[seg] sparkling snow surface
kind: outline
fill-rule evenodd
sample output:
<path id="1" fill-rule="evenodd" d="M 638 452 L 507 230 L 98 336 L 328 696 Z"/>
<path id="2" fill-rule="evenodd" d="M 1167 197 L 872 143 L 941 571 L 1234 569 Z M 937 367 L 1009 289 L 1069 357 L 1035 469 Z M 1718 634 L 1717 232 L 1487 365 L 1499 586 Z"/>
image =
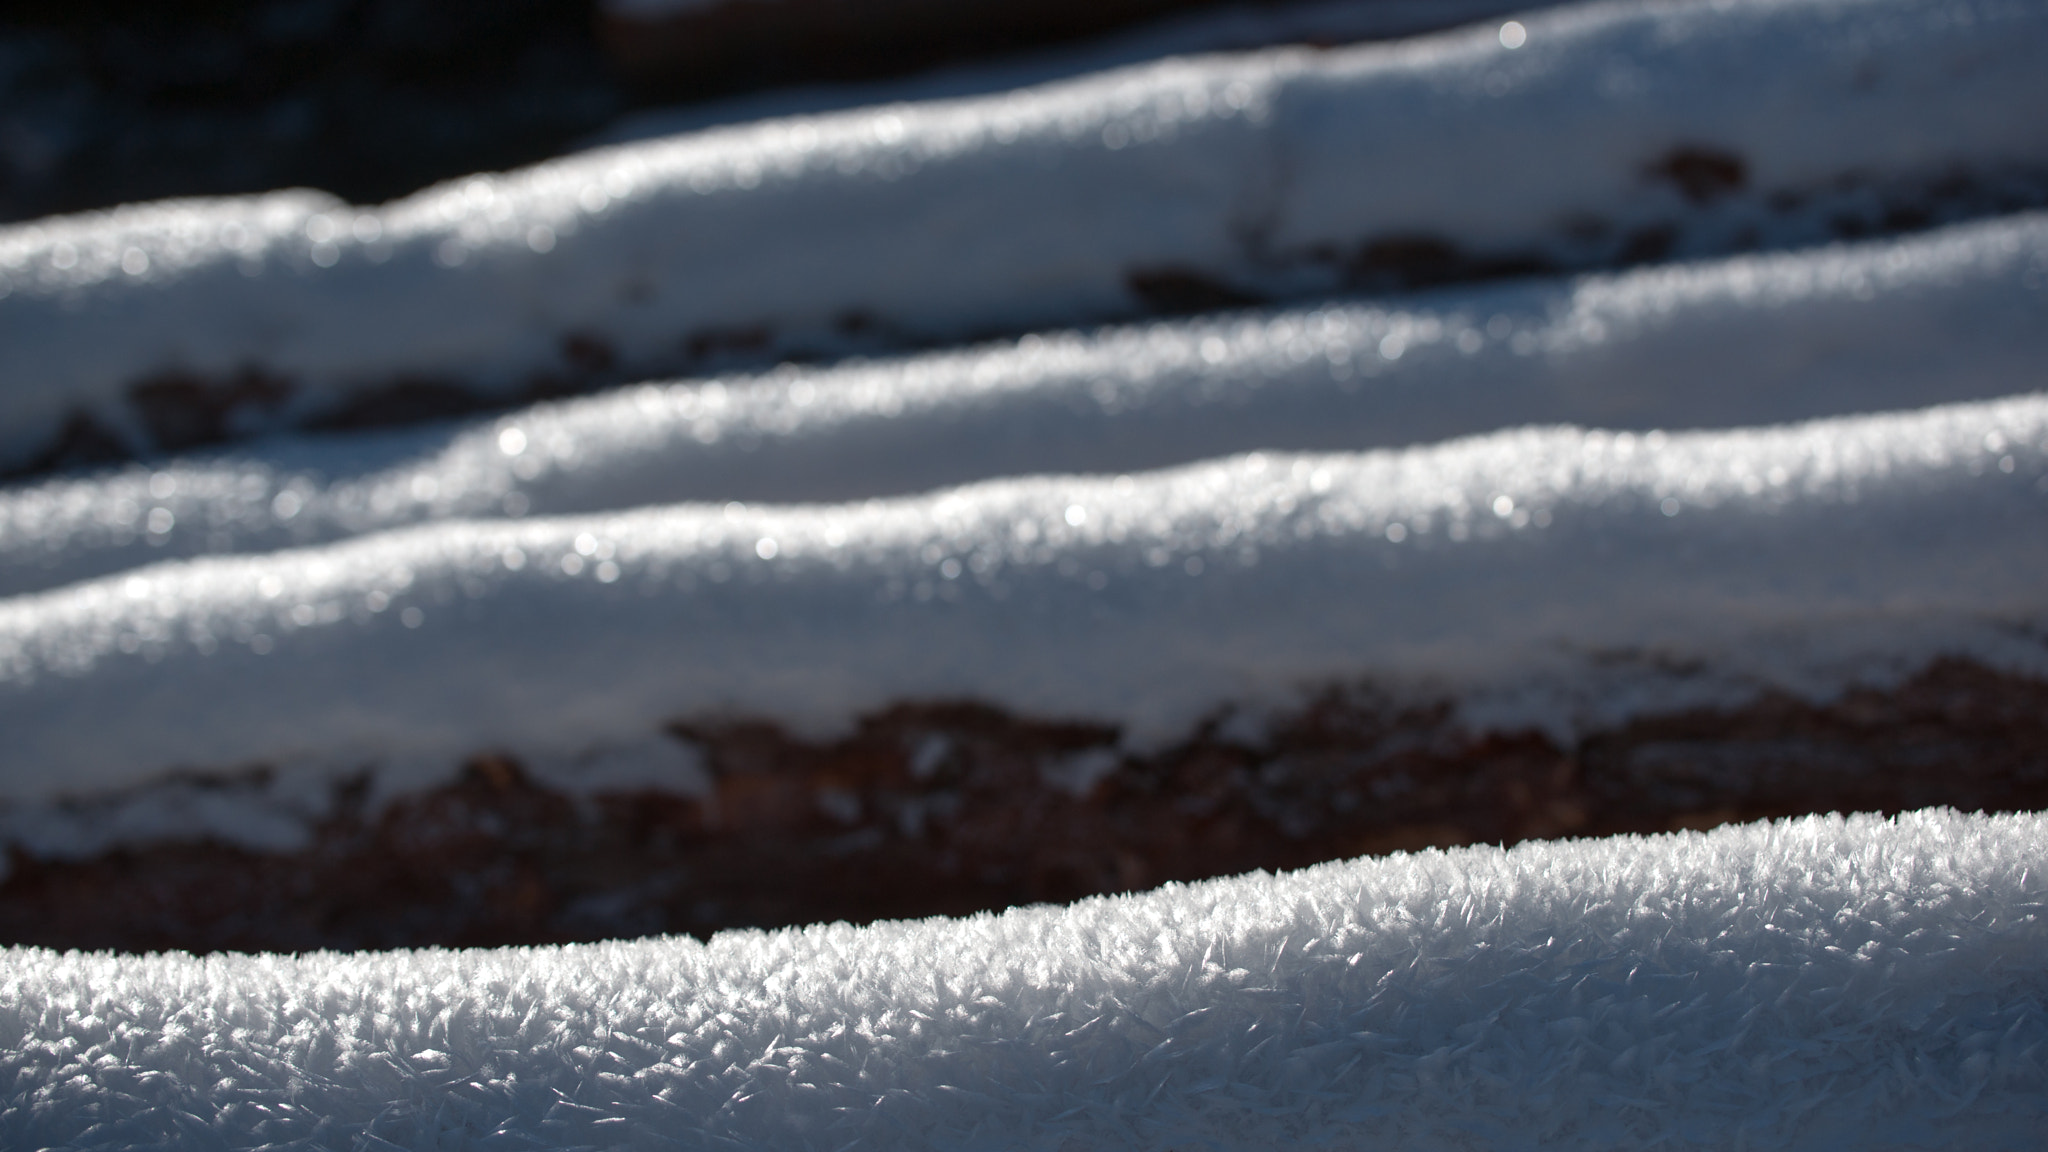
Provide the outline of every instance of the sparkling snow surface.
<path id="1" fill-rule="evenodd" d="M 174 557 L 298 546 L 435 518 L 584 513 L 679 501 L 843 501 L 897 495 L 1015 474 L 1137 471 L 1249 450 L 1348 450 L 1418 443 L 1525 423 L 1569 422 L 1615 429 L 1726 427 L 2002 396 L 2041 387 L 2048 358 L 2048 215 L 2030 214 L 1889 241 L 1428 294 L 1385 304 L 1348 303 L 1029 338 L 965 351 L 628 388 L 450 428 L 251 447 L 0 490 L 0 595 L 39 590 Z"/>
<path id="2" fill-rule="evenodd" d="M 0 229 L 0 467 L 33 459 L 79 411 L 141 450 L 152 442 L 124 401 L 131 386 L 169 379 L 223 386 L 249 372 L 289 392 L 234 414 L 242 431 L 332 413 L 363 392 L 422 379 L 504 398 L 575 372 L 579 356 L 601 347 L 620 371 L 670 368 L 704 350 L 829 351 L 872 338 L 900 344 L 1137 312 L 1142 281 L 1292 294 L 1338 287 L 1380 243 L 1450 243 L 1469 258 L 1573 265 L 1613 261 L 1646 234 L 1676 254 L 1825 237 L 1833 214 L 1898 191 L 2039 177 L 2048 165 L 2048 118 L 1980 112 L 2048 106 L 2048 70 L 2039 66 L 2048 8 L 2009 0 L 1746 0 L 1740 4 L 1604 4 L 1527 15 L 1525 43 L 1509 49 L 1492 25 L 1392 44 L 1176 59 L 1011 93 L 779 120 L 587 153 L 505 176 L 476 176 L 373 210 L 306 195 L 142 205 Z"/>
<path id="3" fill-rule="evenodd" d="M 1559 1148 L 2037 1149 L 2048 1120 L 2048 819 L 1925 812 L 1890 821 L 1818 818 L 1666 836 L 1401 855 L 957 920 L 537 949 L 259 957 L 11 952 L 0 969 L 1 1144 L 19 1149 L 136 1147 L 954 1149 Z"/>
<path id="4" fill-rule="evenodd" d="M 116 787 L 174 767 L 385 765 L 401 780 L 433 779 L 481 747 L 543 757 L 659 734 L 670 720 L 738 712 L 819 731 L 898 700 L 977 699 L 1027 715 L 1106 719 L 1139 743 L 1179 736 L 1219 706 L 1288 701 L 1296 690 L 1358 677 L 1456 691 L 1474 722 L 1573 728 L 1654 708 L 1737 701 L 1764 684 L 1818 696 L 1959 652 L 2002 666 L 2048 671 L 2048 397 L 2036 396 L 1748 430 L 1664 434 L 1529 427 L 1426 447 L 1333 455 L 1254 454 L 1138 476 L 1008 478 L 919 497 L 841 505 L 684 505 L 529 521 L 446 521 L 300 550 L 169 563 L 0 603 L 0 780 L 21 800 Z"/>

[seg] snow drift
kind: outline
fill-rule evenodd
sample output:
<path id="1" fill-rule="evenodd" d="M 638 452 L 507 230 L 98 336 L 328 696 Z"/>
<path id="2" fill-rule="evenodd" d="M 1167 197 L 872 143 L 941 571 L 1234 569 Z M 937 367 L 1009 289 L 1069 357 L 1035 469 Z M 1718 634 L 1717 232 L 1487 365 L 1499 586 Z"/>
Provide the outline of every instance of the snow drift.
<path id="1" fill-rule="evenodd" d="M 1671 836 L 1402 855 L 973 918 L 538 949 L 260 957 L 9 952 L 0 980 L 0 1142 L 16 1148 L 176 1146 L 753 1148 L 1398 1147 L 2035 1148 L 2048 1117 L 2048 934 L 2048 822 L 2039 816 L 1973 817 L 1929 811 L 1892 820 L 1821 818 Z"/>

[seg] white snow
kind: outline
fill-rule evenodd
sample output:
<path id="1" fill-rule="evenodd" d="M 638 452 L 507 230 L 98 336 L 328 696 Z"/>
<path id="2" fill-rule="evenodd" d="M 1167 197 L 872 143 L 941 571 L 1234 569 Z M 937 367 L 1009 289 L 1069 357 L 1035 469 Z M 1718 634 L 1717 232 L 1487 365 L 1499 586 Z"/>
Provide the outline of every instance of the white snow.
<path id="1" fill-rule="evenodd" d="M 984 95 L 1177 56 L 1237 52 L 1289 44 L 1342 45 L 1416 35 L 1555 4 L 1553 0 L 1268 0 L 1258 3 L 1196 7 L 1105 34 L 1051 47 L 936 66 L 916 74 L 865 81 L 801 85 L 629 113 L 587 142 L 592 145 L 615 144 L 748 121 L 896 103 Z M 606 5 L 616 17 L 660 21 L 668 0 L 651 0 L 643 7 L 630 1 Z"/>
<path id="2" fill-rule="evenodd" d="M 2037 1149 L 2047 1120 L 2048 818 L 1935 812 L 1882 820 L 1818 818 L 1668 836 L 1424 852 L 970 918 L 550 948 L 209 958 L 10 951 L 0 974 L 0 1144 L 90 1150 L 139 1147 L 961 1149 L 1356 1147 L 1423 1151 L 1482 1148 Z"/>
<path id="3" fill-rule="evenodd" d="M 1348 302 L 1078 333 L 1054 332 L 962 351 L 627 388 L 440 430 L 305 443 L 260 443 L 206 456 L 0 490 L 0 594 L 40 590 L 172 557 L 303 545 L 435 518 L 584 513 L 679 501 L 840 501 L 906 494 L 1013 474 L 1136 471 L 1246 450 L 1326 450 L 1405 445 L 1525 423 L 1567 422 L 1634 430 L 1755 424 L 2000 396 L 2040 387 L 2048 352 L 2048 216 L 2033 213 L 1896 240 L 1439 293 L 1380 303 Z"/>
<path id="4" fill-rule="evenodd" d="M 619 372 L 666 370 L 726 351 L 761 356 L 969 336 L 1136 312 L 1132 274 L 1195 273 L 1241 291 L 1293 295 L 1337 287 L 1361 241 L 1442 237 L 1476 260 L 1536 258 L 1567 266 L 1612 260 L 1647 229 L 1669 227 L 1677 255 L 1825 237 L 1831 215 L 1963 179 L 2032 187 L 2048 163 L 2048 119 L 1984 111 L 2048 106 L 2048 71 L 2038 67 L 2048 10 L 2007 0 L 1750 0 L 1597 5 L 1527 14 L 1525 46 L 1505 49 L 1494 27 L 1326 52 L 1296 49 L 1170 60 L 1004 94 L 779 120 L 592 152 L 503 176 L 476 176 L 373 210 L 291 193 L 259 200 L 145 205 L 0 229 L 0 466 L 31 460 L 80 411 L 141 451 L 152 442 L 125 398 L 132 385 L 167 375 L 222 385 L 250 372 L 295 389 L 287 398 L 246 403 L 230 423 L 242 431 L 312 419 L 399 380 L 431 380 L 504 400 L 581 372 L 566 346 L 608 348 Z M 1692 199 L 1650 170 L 1685 147 L 1735 157 L 1744 173 L 1739 195 L 1712 182 Z"/>
<path id="5" fill-rule="evenodd" d="M 436 782 L 483 748 L 551 762 L 655 740 L 669 721 L 741 713 L 815 733 L 900 700 L 978 699 L 1026 715 L 1108 721 L 1140 745 L 1183 735 L 1219 706 L 1290 705 L 1300 690 L 1363 679 L 1400 690 L 1449 693 L 1476 727 L 1541 725 L 1561 734 L 1656 709 L 1739 702 L 1766 685 L 1820 698 L 1958 653 L 2025 672 L 2048 671 L 2048 396 L 1742 430 L 1664 434 L 1530 427 L 1420 448 L 1327 455 L 1254 454 L 1137 476 L 1010 478 L 917 497 L 839 505 L 683 505 L 528 521 L 446 521 L 300 550 L 169 563 L 0 603 L 0 776 L 9 799 L 31 803 L 133 787 L 174 768 L 381 771 L 398 788 Z"/>

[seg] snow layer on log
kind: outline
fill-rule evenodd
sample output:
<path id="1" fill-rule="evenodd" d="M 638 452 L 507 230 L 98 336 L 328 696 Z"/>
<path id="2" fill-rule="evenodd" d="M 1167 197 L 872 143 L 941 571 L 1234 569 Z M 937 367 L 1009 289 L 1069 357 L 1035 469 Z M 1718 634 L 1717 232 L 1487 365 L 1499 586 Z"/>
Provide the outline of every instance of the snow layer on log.
<path id="1" fill-rule="evenodd" d="M 1486 275 L 1826 238 L 1846 211 L 1914 218 L 2026 196 L 2048 162 L 2048 122 L 2018 110 L 2048 106 L 2048 9 L 2000 0 L 1751 0 L 1600 5 L 1530 14 L 1516 49 L 1487 28 L 1330 52 L 1301 49 L 1171 60 L 1005 94 L 774 121 L 593 152 L 506 175 L 471 177 L 378 209 L 357 209 L 310 194 L 134 206 L 0 230 L 0 467 L 32 463 L 70 432 L 141 452 L 297 423 L 356 420 L 378 398 L 409 387 L 505 401 L 615 372 L 671 370 L 696 362 L 928 341 L 1256 297 Z M 201 426 L 152 416 L 180 396 L 218 408 Z"/>
<path id="2" fill-rule="evenodd" d="M 1423 448 L 1331 455 L 1249 455 L 1138 476 L 1009 478 L 920 497 L 840 505 L 687 505 L 529 521 L 445 521 L 303 550 L 169 563 L 0 604 L 0 781 L 20 800 L 114 789 L 179 768 L 382 765 L 397 784 L 441 779 L 462 757 L 490 748 L 538 759 L 657 737 L 672 720 L 739 713 L 815 733 L 897 701 L 978 699 L 1023 715 L 1108 721 L 1140 744 L 1180 736 L 1220 706 L 1294 701 L 1297 690 L 1360 680 L 1449 691 L 1474 725 L 1544 726 L 1559 733 L 1656 709 L 1741 701 L 1765 685 L 1818 697 L 1961 653 L 1999 667 L 2047 668 L 2048 398 L 2039 396 L 1750 430 L 1665 434 L 1526 428 Z"/>
<path id="3" fill-rule="evenodd" d="M 0 490 L 0 595 L 38 590 L 174 557 L 304 545 L 430 519 L 584 513 L 679 501 L 843 501 L 924 491 L 1012 474 L 1140 471 L 1239 451 L 1356 449 L 1417 443 L 1531 422 L 1573 422 L 1619 430 L 1750 425 L 2014 394 L 2038 387 L 2048 355 L 2048 216 L 2028 215 L 1891 241 L 1433 294 L 1380 304 L 1355 302 L 1073 333 L 1060 331 L 962 351 L 634 387 L 442 430 L 278 444 Z"/>

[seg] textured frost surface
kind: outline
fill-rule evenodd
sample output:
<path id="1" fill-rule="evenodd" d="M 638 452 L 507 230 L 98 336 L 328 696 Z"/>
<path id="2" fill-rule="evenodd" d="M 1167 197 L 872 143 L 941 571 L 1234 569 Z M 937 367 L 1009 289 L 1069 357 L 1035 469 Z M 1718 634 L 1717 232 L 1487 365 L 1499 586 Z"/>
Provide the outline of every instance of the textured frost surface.
<path id="1" fill-rule="evenodd" d="M 154 443 L 126 390 L 153 380 L 214 387 L 239 402 L 225 433 L 333 414 L 354 396 L 412 379 L 507 399 L 607 360 L 618 370 L 657 369 L 735 349 L 749 355 L 964 337 L 1244 293 L 1322 292 L 1372 271 L 1379 256 L 1486 261 L 1578 264 L 1623 258 L 1648 228 L 1674 253 L 1825 237 L 1832 214 L 1890 188 L 2027 176 L 2048 165 L 2048 119 L 1984 111 L 2048 106 L 2047 9 L 2006 0 L 1752 0 L 1736 4 L 1625 4 L 1530 14 L 1525 45 L 1509 50 L 1490 27 L 1395 44 L 1170 60 L 1005 94 L 781 120 L 593 152 L 503 176 L 475 176 L 378 209 L 355 209 L 306 196 L 137 206 L 0 230 L 1 466 L 34 459 L 78 411 L 138 451 Z"/>
<path id="2" fill-rule="evenodd" d="M 0 964 L 0 1141 L 13 1148 L 304 1147 L 927 1148 L 1521 1148 L 2032 1149 L 2047 1121 L 2048 819 L 1927 812 L 1887 820 L 1820 818 L 1661 837 L 1427 852 L 977 917 L 555 948 L 207 958 L 12 951 Z"/>
<path id="3" fill-rule="evenodd" d="M 1011 474 L 1135 471 L 1250 450 L 1330 450 L 1402 445 L 1526 423 L 1569 422 L 1625 430 L 1753 424 L 2002 396 L 2041 386 L 2048 357 L 2048 216 L 2027 215 L 1899 240 L 1410 297 L 1397 305 L 1352 303 L 1079 333 L 1050 333 L 966 351 L 621 389 L 589 399 L 549 404 L 446 430 L 275 444 L 0 490 L 0 595 L 38 590 L 174 557 L 303 545 L 436 518 L 583 513 L 678 501 L 842 501 L 928 490 Z"/>
<path id="4" fill-rule="evenodd" d="M 2002 666 L 2041 667 L 2048 589 L 2048 397 L 2039 396 L 1750 430 L 1672 434 L 1528 428 L 1423 448 L 1334 455 L 1251 455 L 1138 476 L 1013 478 L 896 501 L 804 506 L 689 505 L 533 521 L 446 521 L 311 549 L 165 564 L 0 604 L 0 779 L 17 799 L 122 787 L 173 767 L 382 763 L 399 775 L 491 747 L 542 758 L 658 735 L 666 720 L 738 712 L 817 731 L 899 700 L 977 699 L 1027 715 L 1105 719 L 1141 742 L 1180 735 L 1217 706 L 1290 699 L 1296 690 L 1358 677 L 1455 691 L 1476 723 L 1571 727 L 1655 708 L 1730 702 L 1765 684 L 1820 695 L 1959 652 Z"/>

